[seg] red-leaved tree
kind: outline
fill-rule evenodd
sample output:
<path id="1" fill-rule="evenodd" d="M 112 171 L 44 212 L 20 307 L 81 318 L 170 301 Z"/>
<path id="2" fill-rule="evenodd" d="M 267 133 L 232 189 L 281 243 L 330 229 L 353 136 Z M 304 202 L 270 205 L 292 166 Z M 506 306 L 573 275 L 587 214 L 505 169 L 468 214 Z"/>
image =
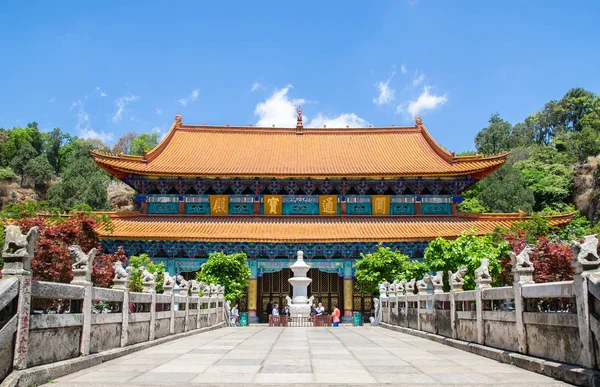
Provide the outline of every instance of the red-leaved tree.
<path id="1" fill-rule="evenodd" d="M 109 288 L 112 286 L 115 273 L 113 264 L 119 260 L 125 266 L 128 260 L 127 256 L 123 248 L 119 245 L 118 251 L 113 254 L 104 254 L 96 258 L 93 269 L 92 280 L 95 286 Z"/>

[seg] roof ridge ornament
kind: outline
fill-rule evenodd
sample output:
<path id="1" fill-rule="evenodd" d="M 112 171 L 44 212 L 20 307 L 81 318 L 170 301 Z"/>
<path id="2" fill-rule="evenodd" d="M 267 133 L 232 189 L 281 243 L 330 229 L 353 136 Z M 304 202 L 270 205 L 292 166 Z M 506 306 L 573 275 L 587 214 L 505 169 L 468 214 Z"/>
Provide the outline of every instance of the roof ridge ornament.
<path id="1" fill-rule="evenodd" d="M 175 127 L 180 127 L 182 123 L 182 115 L 180 114 L 176 114 L 175 117 Z"/>
<path id="2" fill-rule="evenodd" d="M 299 105 L 297 108 L 297 117 L 296 134 L 303 134 L 303 124 L 302 109 Z"/>
<path id="3" fill-rule="evenodd" d="M 422 117 L 419 115 L 415 116 L 416 127 L 417 126 L 419 128 L 423 127 Z"/>

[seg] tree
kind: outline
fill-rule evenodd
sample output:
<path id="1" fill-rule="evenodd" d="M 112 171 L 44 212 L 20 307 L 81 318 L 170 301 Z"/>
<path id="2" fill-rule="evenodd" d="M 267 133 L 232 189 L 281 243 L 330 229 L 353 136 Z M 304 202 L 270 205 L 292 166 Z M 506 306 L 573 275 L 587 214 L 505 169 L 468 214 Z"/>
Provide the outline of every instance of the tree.
<path id="1" fill-rule="evenodd" d="M 92 275 L 91 278 L 95 287 L 99 287 L 110 288 L 113 284 L 113 280 L 115 276 L 114 263 L 120 261 L 125 266 L 128 260 L 125 252 L 122 247 L 119 247 L 117 251 L 113 254 L 102 254 L 98 256 L 94 262 Z"/>
<path id="2" fill-rule="evenodd" d="M 523 160 L 514 164 L 514 167 L 522 172 L 524 182 L 526 187 L 530 188 L 533 193 L 535 199 L 534 210 L 540 211 L 547 207 L 558 210 L 565 209 L 571 197 L 574 179 L 574 171 L 569 161 L 567 156 L 557 151 L 554 147 L 545 146 L 535 148 L 529 159 Z"/>
<path id="3" fill-rule="evenodd" d="M 201 270 L 197 275 L 197 280 L 209 284 L 216 284 L 224 286 L 225 292 L 225 299 L 233 303 L 240 299 L 240 298 L 247 288 L 250 275 L 250 270 L 247 263 L 247 257 L 245 253 L 236 253 L 228 255 L 221 252 L 215 252 L 210 254 L 207 262 L 201 266 Z"/>
<path id="4" fill-rule="evenodd" d="M 158 142 L 158 133 L 155 132 L 150 134 L 142 134 L 136 137 L 131 141 L 129 150 L 129 154 L 132 155 L 143 156 L 144 152 L 152 149 L 157 146 Z"/>
<path id="5" fill-rule="evenodd" d="M 424 253 L 424 257 L 426 262 L 432 271 L 443 271 L 445 288 L 449 290 L 448 279 L 448 271 L 456 272 L 459 267 L 463 266 L 467 267 L 467 273 L 465 276 L 465 289 L 473 289 L 475 285 L 473 274 L 476 269 L 481 266 L 481 259 L 488 259 L 490 274 L 495 281 L 498 278 L 501 270 L 499 259 L 508 252 L 508 244 L 502 240 L 500 243 L 495 243 L 490 236 L 476 236 L 474 230 L 462 233 L 463 234 L 454 240 L 446 240 L 439 237 L 429 243 Z M 498 285 L 503 285 L 501 283 L 494 282 Z"/>
<path id="6" fill-rule="evenodd" d="M 63 133 L 59 128 L 55 128 L 50 132 L 44 133 L 45 151 L 49 162 L 52 166 L 55 174 L 58 176 L 61 171 L 61 165 L 62 167 L 61 158 L 61 148 L 71 139 L 70 135 Z"/>
<path id="7" fill-rule="evenodd" d="M 53 174 L 53 167 L 49 162 L 46 156 L 42 154 L 30 160 L 26 165 L 24 169 L 24 175 L 33 181 L 36 186 L 43 186 L 47 184 L 52 178 Z"/>
<path id="8" fill-rule="evenodd" d="M 517 169 L 507 164 L 498 170 L 479 182 L 481 190 L 477 196 L 477 198 L 482 204 L 493 212 L 500 212 L 504 213 L 522 210 L 528 212 L 532 211 L 535 201 L 533 193 L 525 184 L 522 173 Z"/>
<path id="9" fill-rule="evenodd" d="M 21 176 L 21 180 L 20 185 L 23 186 L 23 182 L 25 173 L 25 169 L 28 163 L 38 155 L 38 154 L 31 144 L 25 141 L 19 149 L 17 154 L 13 158 L 10 163 L 10 167 L 14 171 Z"/>
<path id="10" fill-rule="evenodd" d="M 357 281 L 356 286 L 359 291 L 366 293 L 377 294 L 379 284 L 385 281 L 392 282 L 395 280 L 408 279 L 421 277 L 430 270 L 423 262 L 410 261 L 409 257 L 397 251 L 393 251 L 388 247 L 383 247 L 381 244 L 375 252 L 367 254 L 361 254 L 361 259 L 357 262 L 356 271 L 356 277 Z"/>
<path id="11" fill-rule="evenodd" d="M 475 137 L 475 145 L 479 153 L 486 155 L 492 155 L 507 151 L 511 148 L 511 139 L 512 125 L 508 122 L 502 119 L 498 113 L 491 115 L 488 126 L 480 130 Z"/>
<path id="12" fill-rule="evenodd" d="M 125 154 L 129 154 L 130 149 L 130 145 L 133 139 L 137 136 L 135 132 L 133 131 L 132 131 L 127 133 L 120 137 L 116 144 L 114 145 L 112 149 L 112 153 L 118 154 L 122 153 Z"/>
<path id="13" fill-rule="evenodd" d="M 462 212 L 475 213 L 482 213 L 489 212 L 489 209 L 484 205 L 476 198 L 466 198 L 462 202 L 458 204 L 458 210 Z"/>
<path id="14" fill-rule="evenodd" d="M 141 254 L 138 256 L 130 256 L 129 264 L 133 269 L 129 282 L 129 291 L 140 292 L 143 290 L 143 284 L 141 272 L 141 267 L 144 267 L 148 272 L 157 274 L 156 281 L 156 291 L 160 292 L 164 291 L 164 275 L 161 274 L 165 271 L 164 263 L 155 263 L 149 258 L 147 254 Z"/>
<path id="15" fill-rule="evenodd" d="M 70 144 L 69 156 L 67 165 L 61 175 L 61 181 L 53 185 L 47 192 L 47 199 L 50 205 L 61 209 L 67 211 L 81 204 L 87 204 L 94 210 L 105 210 L 109 207 L 106 192 L 109 180 L 109 175 L 96 165 L 88 153 L 92 148 L 91 144 L 82 140 L 77 140 Z"/>

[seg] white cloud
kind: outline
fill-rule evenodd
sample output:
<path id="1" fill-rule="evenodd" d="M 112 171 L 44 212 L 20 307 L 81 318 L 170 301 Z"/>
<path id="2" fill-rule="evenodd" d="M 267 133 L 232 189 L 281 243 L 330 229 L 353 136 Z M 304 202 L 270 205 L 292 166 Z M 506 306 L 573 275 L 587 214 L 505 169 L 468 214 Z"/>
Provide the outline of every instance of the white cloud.
<path id="1" fill-rule="evenodd" d="M 160 108 L 156 108 L 156 114 L 160 114 L 158 115 L 162 114 L 162 110 Z"/>
<path id="2" fill-rule="evenodd" d="M 48 103 L 54 103 L 56 99 L 55 97 L 51 97 L 48 101 Z"/>
<path id="3" fill-rule="evenodd" d="M 328 117 L 320 113 L 305 126 L 310 127 L 321 127 L 325 126 L 328 128 L 343 128 L 348 127 L 352 128 L 361 127 L 369 127 L 369 122 L 359 117 L 354 113 L 343 113 L 336 117 Z"/>
<path id="4" fill-rule="evenodd" d="M 412 118 L 427 110 L 434 110 L 440 106 L 446 103 L 448 99 L 446 94 L 442 95 L 436 95 L 430 93 L 430 86 L 425 86 L 422 93 L 415 99 L 407 102 L 398 106 L 397 111 L 399 113 L 403 113 L 407 114 Z"/>
<path id="5" fill-rule="evenodd" d="M 304 99 L 290 99 L 287 94 L 291 87 L 293 86 L 289 85 L 281 89 L 277 90 L 268 98 L 263 102 L 256 105 L 254 113 L 259 118 L 255 126 L 264 127 L 270 127 L 274 125 L 277 127 L 295 127 L 296 123 L 297 115 L 296 111 L 298 106 L 302 105 L 305 101 Z"/>
<path id="6" fill-rule="evenodd" d="M 100 97 L 105 97 L 109 95 L 103 91 L 100 87 L 96 87 L 96 91 L 98 92 Z"/>
<path id="7" fill-rule="evenodd" d="M 415 87 L 419 86 L 425 79 L 425 74 L 420 74 L 419 76 L 412 81 L 412 86 Z"/>
<path id="8" fill-rule="evenodd" d="M 188 98 L 182 98 L 177 101 L 183 106 L 186 106 L 187 103 L 190 102 L 196 101 L 199 95 L 199 89 L 194 89 Z"/>
<path id="9" fill-rule="evenodd" d="M 79 100 L 72 103 L 72 107 L 77 110 L 75 115 L 76 121 L 75 128 L 78 132 L 80 137 L 86 139 L 98 139 L 105 143 L 112 141 L 113 135 L 109 133 L 102 131 L 97 131 L 93 129 L 91 125 L 89 113 L 85 110 L 85 106 L 83 101 Z"/>
<path id="10" fill-rule="evenodd" d="M 116 112 L 112 118 L 112 123 L 117 123 L 121 121 L 124 112 L 127 105 L 140 99 L 139 98 L 139 97 L 135 95 L 129 95 L 127 96 L 123 96 L 119 98 L 115 101 L 117 107 L 117 111 Z"/>
<path id="11" fill-rule="evenodd" d="M 251 87 L 251 92 L 253 92 L 264 88 L 264 87 L 261 83 L 257 82 L 254 82 Z"/>
<path id="12" fill-rule="evenodd" d="M 401 71 L 403 74 L 407 73 L 408 70 L 406 66 L 405 65 L 401 65 Z"/>
<path id="13" fill-rule="evenodd" d="M 394 100 L 395 96 L 395 90 L 390 88 L 389 84 L 392 78 L 394 77 L 395 73 L 392 73 L 392 76 L 385 82 L 381 81 L 374 85 L 379 91 L 379 95 L 372 101 L 377 105 L 389 104 Z"/>

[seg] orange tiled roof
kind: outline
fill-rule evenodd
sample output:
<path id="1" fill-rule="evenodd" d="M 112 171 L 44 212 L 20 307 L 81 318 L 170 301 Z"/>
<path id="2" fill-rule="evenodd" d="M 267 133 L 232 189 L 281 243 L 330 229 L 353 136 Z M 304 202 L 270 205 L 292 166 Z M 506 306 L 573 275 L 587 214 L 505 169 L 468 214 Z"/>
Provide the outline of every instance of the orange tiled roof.
<path id="1" fill-rule="evenodd" d="M 96 163 L 114 175 L 135 174 L 150 176 L 182 176 L 214 178 L 218 177 L 329 178 L 356 177 L 382 178 L 437 176 L 476 175 L 480 178 L 500 167 L 506 161 L 506 154 L 485 158 L 477 156 L 457 157 L 441 148 L 432 138 L 419 118 L 413 127 L 395 127 L 348 129 L 304 129 L 300 135 L 295 128 L 283 129 L 274 128 L 197 126 L 182 125 L 180 115 L 165 138 L 159 145 L 144 156 L 111 155 L 96 151 L 92 153 Z"/>
<path id="2" fill-rule="evenodd" d="M 300 242 L 358 242 L 376 241 L 380 242 L 429 240 L 438 237 L 453 238 L 472 228 L 476 228 L 476 234 L 486 234 L 492 232 L 497 226 L 508 227 L 515 221 L 522 221 L 527 219 L 516 214 L 463 214 L 458 216 L 364 217 L 345 216 L 329 217 L 316 216 L 312 217 L 295 217 L 291 216 L 271 217 L 167 216 L 143 216 L 138 213 L 120 215 L 113 213 L 112 220 L 113 233 L 100 229 L 101 238 L 123 240 L 172 240 L 205 241 L 273 242 L 277 243 Z M 571 221 L 572 213 L 551 218 L 551 225 L 562 225 Z"/>

